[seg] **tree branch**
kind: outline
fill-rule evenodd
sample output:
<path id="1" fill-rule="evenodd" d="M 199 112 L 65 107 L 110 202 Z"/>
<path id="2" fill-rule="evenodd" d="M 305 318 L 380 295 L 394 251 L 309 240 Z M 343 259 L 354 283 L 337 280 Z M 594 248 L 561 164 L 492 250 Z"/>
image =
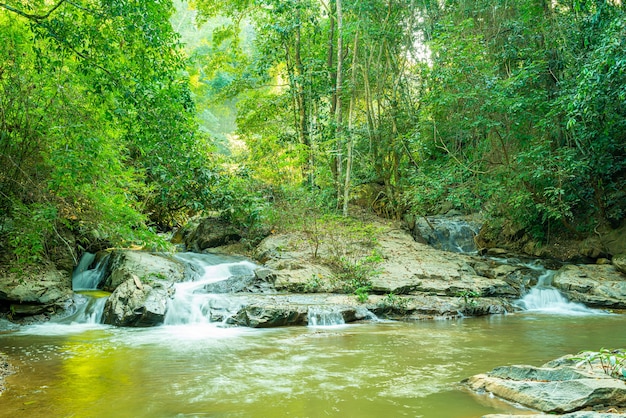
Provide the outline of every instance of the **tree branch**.
<path id="1" fill-rule="evenodd" d="M 60 0 L 57 4 L 52 7 L 48 12 L 42 15 L 30 14 L 4 3 L 0 3 L 0 7 L 1 7 L 14 13 L 33 21 L 39 22 L 46 19 L 67 0 Z"/>

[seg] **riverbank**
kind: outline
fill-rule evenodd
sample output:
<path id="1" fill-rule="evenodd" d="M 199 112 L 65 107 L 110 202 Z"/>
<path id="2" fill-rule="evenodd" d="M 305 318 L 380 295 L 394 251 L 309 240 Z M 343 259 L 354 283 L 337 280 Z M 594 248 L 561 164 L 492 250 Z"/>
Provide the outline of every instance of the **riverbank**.
<path id="1" fill-rule="evenodd" d="M 199 258 L 211 254 L 245 255 L 257 263 L 257 267 L 243 275 L 236 273 L 222 286 L 204 286 L 202 292 L 228 294 L 237 302 L 237 310 L 231 313 L 218 306 L 206 316 L 233 325 L 261 327 L 308 324 L 308 310 L 341 312 L 345 323 L 365 318 L 364 310 L 382 318 L 401 320 L 437 319 L 500 314 L 521 309 L 517 302 L 539 283 L 548 285 L 571 301 L 582 303 L 589 307 L 615 311 L 626 309 L 626 276 L 611 264 L 564 264 L 554 260 L 525 260 L 489 248 L 483 255 L 442 250 L 415 240 L 415 231 L 407 229 L 403 223 L 364 214 L 356 218 L 326 217 L 307 219 L 299 226 L 274 230 L 257 245 L 251 246 L 240 238 L 234 238 L 231 228 L 210 218 L 202 220 L 178 235 L 179 242 L 203 255 L 188 253 Z M 175 255 L 134 250 L 115 249 L 101 252 L 82 268 L 94 268 L 98 260 L 109 259 L 101 267 L 99 282 L 93 286 L 112 293 L 105 307 L 104 323 L 120 326 L 154 326 L 162 323 L 176 283 L 198 280 L 205 267 L 192 264 Z M 51 315 L 67 307 L 73 310 L 72 285 L 68 272 L 55 270 L 23 281 L 14 274 L 0 277 L 0 296 L 7 298 L 12 321 L 30 314 Z M 459 223 L 454 219 L 449 230 L 437 231 L 448 240 L 452 240 Z M 469 234 L 464 243 L 449 247 L 473 245 L 473 235 Z M 450 219 L 442 219 L 437 227 L 450 223 Z"/>

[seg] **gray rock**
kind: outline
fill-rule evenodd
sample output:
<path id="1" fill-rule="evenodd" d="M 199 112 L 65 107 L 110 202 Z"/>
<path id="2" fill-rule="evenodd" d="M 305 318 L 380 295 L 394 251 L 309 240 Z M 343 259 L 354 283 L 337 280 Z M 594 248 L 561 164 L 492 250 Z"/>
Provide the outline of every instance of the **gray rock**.
<path id="1" fill-rule="evenodd" d="M 201 220 L 197 226 L 189 231 L 183 232 L 183 240 L 186 247 L 189 251 L 201 252 L 206 249 L 218 247 L 239 241 L 242 237 L 241 232 L 233 226 L 217 218 L 206 218 Z"/>
<path id="2" fill-rule="evenodd" d="M 234 317 L 230 318 L 227 322 L 231 324 L 256 328 L 264 328 L 294 325 L 307 325 L 307 317 L 308 307 L 301 305 L 248 305 L 241 309 Z"/>
<path id="3" fill-rule="evenodd" d="M 185 264 L 179 261 L 168 257 L 141 251 L 123 250 L 113 250 L 110 255 L 104 281 L 102 284 L 103 289 L 109 291 L 114 291 L 121 283 L 125 282 L 134 275 L 138 277 L 143 282 L 147 282 L 151 280 L 164 280 L 172 282 L 177 282 L 185 280 L 186 274 L 190 274 L 188 269 Z"/>
<path id="4" fill-rule="evenodd" d="M 488 392 L 503 399 L 545 412 L 554 413 L 568 413 L 577 411 L 582 409 L 605 405 L 620 407 L 626 406 L 626 386 L 623 381 L 615 379 L 591 369 L 581 369 L 566 365 L 555 367 L 549 367 L 521 366 L 499 367 L 488 373 L 471 377 L 467 382 L 471 389 L 480 393 Z"/>
<path id="5" fill-rule="evenodd" d="M 154 282 L 151 284 L 141 283 L 135 275 L 119 285 L 106 301 L 103 314 L 103 322 L 110 325 L 133 327 L 146 327 L 158 325 L 163 323 L 167 307 L 167 302 L 171 295 L 171 292 L 166 283 L 158 282 Z"/>
<path id="6" fill-rule="evenodd" d="M 48 270 L 32 271 L 18 274 L 9 274 L 0 277 L 0 300 L 5 301 L 10 305 L 14 313 L 21 316 L 30 315 L 53 311 L 64 307 L 66 303 L 71 300 L 72 295 L 71 284 L 71 279 L 68 273 L 52 268 Z"/>
<path id="7" fill-rule="evenodd" d="M 601 239 L 603 246 L 607 250 L 608 254 L 613 255 L 623 254 L 626 253 L 626 224 L 623 224 L 622 227 L 611 231 L 605 235 L 603 235 Z"/>
<path id="8" fill-rule="evenodd" d="M 583 303 L 588 306 L 600 308 L 622 309 L 626 309 L 626 276 L 618 271 L 613 265 L 566 265 L 557 272 L 552 281 L 552 285 L 566 295 L 570 301 Z"/>

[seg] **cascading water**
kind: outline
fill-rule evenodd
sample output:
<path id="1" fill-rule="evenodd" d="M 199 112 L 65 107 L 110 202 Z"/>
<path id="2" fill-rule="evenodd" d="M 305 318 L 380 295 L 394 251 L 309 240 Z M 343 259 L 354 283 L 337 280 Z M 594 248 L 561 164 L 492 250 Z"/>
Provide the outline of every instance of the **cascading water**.
<path id="1" fill-rule="evenodd" d="M 516 303 L 520 308 L 526 311 L 564 315 L 588 315 L 601 314 L 605 312 L 586 307 L 585 305 L 568 301 L 557 289 L 551 286 L 552 280 L 556 272 L 552 270 L 545 270 L 538 280 L 537 284 L 521 299 Z"/>
<path id="2" fill-rule="evenodd" d="M 103 278 L 104 273 L 105 261 L 107 257 L 103 257 L 93 269 L 88 269 L 95 259 L 96 255 L 91 253 L 85 253 L 74 270 L 72 277 L 72 288 L 74 291 L 87 290 L 92 290 L 96 289 Z"/>
<path id="3" fill-rule="evenodd" d="M 324 327 L 331 326 L 344 325 L 345 321 L 343 316 L 340 310 L 330 307 L 313 306 L 309 307 L 307 316 L 308 320 L 308 326 L 315 327 Z"/>
<path id="4" fill-rule="evenodd" d="M 101 323 L 104 307 L 109 293 L 97 290 L 98 286 L 102 280 L 105 272 L 106 256 L 101 259 L 93 269 L 89 269 L 95 259 L 95 254 L 89 253 L 85 253 L 74 270 L 72 277 L 72 288 L 75 293 L 73 298 L 74 304 L 70 314 L 58 322 L 65 324 L 97 324 Z"/>
<path id="5" fill-rule="evenodd" d="M 180 253 L 175 257 L 185 262 L 192 263 L 200 273 L 199 279 L 175 284 L 175 297 L 169 301 L 164 323 L 168 325 L 194 324 L 201 323 L 221 322 L 239 309 L 239 304 L 236 300 L 220 293 L 212 293 L 206 290 L 207 285 L 225 280 L 235 276 L 244 276 L 253 275 L 255 269 L 259 267 L 250 261 L 221 256 L 190 253 Z"/>
<path id="6" fill-rule="evenodd" d="M 549 313 L 564 315 L 582 315 L 601 314 L 605 312 L 589 308 L 581 304 L 568 301 L 558 290 L 551 285 L 555 271 L 545 269 L 539 262 L 531 263 L 522 263 L 518 260 L 492 259 L 498 263 L 520 264 L 536 271 L 539 276 L 537 284 L 521 299 L 517 301 L 516 305 L 526 311 Z M 479 229 L 479 225 L 466 222 L 462 220 L 443 218 L 428 218 L 428 228 L 420 225 L 420 231 L 429 244 L 435 248 L 454 252 L 467 253 L 475 253 L 474 239 Z"/>

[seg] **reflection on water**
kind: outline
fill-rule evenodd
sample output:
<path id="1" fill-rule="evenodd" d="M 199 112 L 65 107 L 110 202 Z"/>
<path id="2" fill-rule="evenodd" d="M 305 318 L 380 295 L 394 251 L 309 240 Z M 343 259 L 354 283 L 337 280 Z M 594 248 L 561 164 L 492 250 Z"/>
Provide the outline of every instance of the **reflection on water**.
<path id="1" fill-rule="evenodd" d="M 0 417 L 268 417 L 279 416 L 302 417 L 335 416 L 474 417 L 513 410 L 511 406 L 467 393 L 459 384 L 462 379 L 500 365 L 526 363 L 538 365 L 564 354 L 590 349 L 626 346 L 626 335 L 619 332 L 626 324 L 626 317 L 620 315 L 575 317 L 523 314 L 459 320 L 410 323 L 387 322 L 323 328 L 302 327 L 261 330 L 242 328 L 218 328 L 207 325 L 166 326 L 149 329 L 121 329 L 103 326 L 47 325 L 0 333 L 0 351 L 6 352 L 19 368 L 19 373 L 8 379 L 10 388 L 0 399 Z"/>

